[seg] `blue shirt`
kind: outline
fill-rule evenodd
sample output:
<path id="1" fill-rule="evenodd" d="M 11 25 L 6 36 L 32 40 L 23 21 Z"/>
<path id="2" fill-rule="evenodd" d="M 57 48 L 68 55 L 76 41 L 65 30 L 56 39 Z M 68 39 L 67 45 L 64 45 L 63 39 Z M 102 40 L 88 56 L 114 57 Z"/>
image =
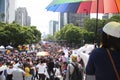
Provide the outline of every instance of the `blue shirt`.
<path id="1" fill-rule="evenodd" d="M 89 75 L 95 75 L 96 76 L 96 80 L 117 80 L 114 70 L 114 69 L 111 62 L 109 58 L 109 54 L 108 56 L 107 52 L 105 48 L 98 48 L 94 50 L 93 50 L 91 54 L 90 55 L 88 63 L 86 67 L 86 74 Z M 118 72 L 120 75 L 120 52 L 110 51 L 112 55 L 114 61 Z"/>

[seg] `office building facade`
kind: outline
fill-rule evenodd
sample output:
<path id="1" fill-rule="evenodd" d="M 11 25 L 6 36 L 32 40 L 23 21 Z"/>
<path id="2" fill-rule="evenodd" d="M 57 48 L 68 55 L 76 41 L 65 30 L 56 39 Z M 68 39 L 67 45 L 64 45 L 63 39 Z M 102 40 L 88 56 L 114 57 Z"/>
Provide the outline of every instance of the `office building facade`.
<path id="1" fill-rule="evenodd" d="M 23 26 L 30 26 L 31 22 L 31 19 L 29 15 L 28 17 L 28 13 L 26 8 L 24 7 L 21 7 L 17 8 L 17 9 L 15 13 L 15 22 Z"/>
<path id="2" fill-rule="evenodd" d="M 59 30 L 58 25 L 58 21 L 53 21 L 52 19 L 49 23 L 49 33 L 50 35 L 54 35 L 55 32 Z"/>
<path id="3" fill-rule="evenodd" d="M 64 25 L 72 23 L 70 24 L 72 24 L 76 26 L 78 26 L 83 27 L 84 25 L 84 21 L 86 18 L 90 18 L 90 14 L 83 14 L 69 13 L 59 13 L 59 28 L 61 29 Z"/>
<path id="4" fill-rule="evenodd" d="M 11 22 L 15 21 L 15 0 L 0 0 L 0 21 L 2 21 L 8 23 L 13 23 Z"/>

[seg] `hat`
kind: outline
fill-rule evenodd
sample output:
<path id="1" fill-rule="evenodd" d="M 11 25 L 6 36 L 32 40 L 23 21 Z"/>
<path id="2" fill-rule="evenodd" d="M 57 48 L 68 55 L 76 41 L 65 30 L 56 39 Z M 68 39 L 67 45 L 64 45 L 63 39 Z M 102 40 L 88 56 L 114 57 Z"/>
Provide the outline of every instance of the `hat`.
<path id="1" fill-rule="evenodd" d="M 103 28 L 103 32 L 104 32 L 109 35 L 117 38 L 120 38 L 120 23 L 118 22 L 110 22 L 106 24 Z"/>

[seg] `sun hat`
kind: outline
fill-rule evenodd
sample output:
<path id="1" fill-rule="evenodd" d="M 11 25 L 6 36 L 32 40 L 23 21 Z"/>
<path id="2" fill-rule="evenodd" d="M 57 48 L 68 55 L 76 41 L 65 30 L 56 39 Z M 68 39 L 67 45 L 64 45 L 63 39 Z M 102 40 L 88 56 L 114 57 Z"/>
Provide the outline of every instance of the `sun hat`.
<path id="1" fill-rule="evenodd" d="M 107 23 L 103 28 L 103 32 L 104 32 L 109 35 L 117 38 L 120 38 L 120 23 L 119 22 L 115 22 L 114 21 Z"/>

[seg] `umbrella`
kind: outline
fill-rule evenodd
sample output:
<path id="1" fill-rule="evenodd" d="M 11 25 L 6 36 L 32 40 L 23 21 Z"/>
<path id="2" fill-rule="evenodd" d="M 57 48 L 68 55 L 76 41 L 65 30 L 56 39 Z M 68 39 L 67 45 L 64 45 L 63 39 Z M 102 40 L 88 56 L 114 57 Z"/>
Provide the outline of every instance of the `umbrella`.
<path id="1" fill-rule="evenodd" d="M 7 48 L 5 49 L 11 49 L 12 51 L 13 47 L 9 45 L 5 47 Z"/>
<path id="2" fill-rule="evenodd" d="M 90 1 L 94 1 L 92 0 L 53 0 L 49 5 L 49 6 L 53 5 L 58 4 L 71 3 L 77 2 Z"/>
<path id="3" fill-rule="evenodd" d="M 6 49 L 5 48 L 4 46 L 0 46 L 0 50 L 2 49 Z"/>
<path id="4" fill-rule="evenodd" d="M 39 52 L 35 55 L 38 56 L 47 56 L 51 55 L 47 52 L 43 51 L 41 52 Z"/>
<path id="5" fill-rule="evenodd" d="M 68 2 L 61 4 L 55 4 L 55 2 L 53 2 L 57 0 L 53 0 L 54 1 L 50 3 L 46 8 L 48 11 L 59 12 L 63 12 L 64 14 L 64 12 L 79 13 L 88 13 L 86 14 L 90 13 L 88 14 L 92 13 L 96 13 L 96 25 L 95 34 L 95 38 L 97 36 L 97 32 L 98 20 L 98 13 L 120 13 L 120 0 L 95 0 L 91 1 L 85 0 L 87 1 L 81 1 L 81 0 L 78 2 L 79 1 L 72 3 L 74 2 L 70 2 L 66 3 Z"/>
<path id="6" fill-rule="evenodd" d="M 87 10 L 87 13 L 97 13 L 97 9 L 98 11 L 98 13 L 120 13 L 120 0 L 97 0 L 89 1 L 89 0 L 82 2 L 84 1 L 79 0 L 79 3 L 78 1 L 73 3 L 73 2 L 66 3 L 60 4 L 53 4 L 54 2 L 53 0 L 52 5 L 48 5 L 46 9 L 49 11 L 61 12 L 65 12 L 80 13 L 86 13 Z"/>
<path id="7" fill-rule="evenodd" d="M 4 53 L 6 50 L 4 46 L 0 46 L 0 53 Z"/>

